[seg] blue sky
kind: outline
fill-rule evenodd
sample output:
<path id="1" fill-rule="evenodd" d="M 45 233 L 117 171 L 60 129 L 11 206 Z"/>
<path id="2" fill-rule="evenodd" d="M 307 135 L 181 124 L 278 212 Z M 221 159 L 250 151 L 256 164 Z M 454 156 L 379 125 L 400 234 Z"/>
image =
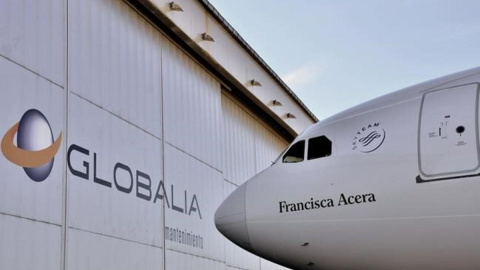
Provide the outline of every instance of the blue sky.
<path id="1" fill-rule="evenodd" d="M 390 92 L 424 81 L 480 65 L 480 1 L 475 0 L 330 0 L 209 0 L 227 20 L 303 101 L 320 120 L 355 105 Z"/>

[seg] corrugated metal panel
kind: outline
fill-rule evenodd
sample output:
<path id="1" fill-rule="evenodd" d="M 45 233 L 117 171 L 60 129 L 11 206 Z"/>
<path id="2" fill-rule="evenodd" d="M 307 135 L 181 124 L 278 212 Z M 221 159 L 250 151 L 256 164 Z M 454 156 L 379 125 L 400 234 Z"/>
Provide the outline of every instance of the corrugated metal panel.
<path id="1" fill-rule="evenodd" d="M 287 145 L 285 141 L 276 135 L 269 129 L 264 126 L 260 121 L 256 119 L 242 107 L 234 102 L 231 98 L 224 94 L 222 98 L 223 121 L 224 127 L 224 141 L 223 145 L 224 157 L 224 164 L 223 175 L 226 180 L 224 184 L 224 192 L 226 197 L 241 184 L 257 173 L 271 165 L 271 163 Z M 250 253 L 245 251 L 226 239 L 226 265 L 243 269 L 260 269 L 260 259 Z"/>
<path id="2" fill-rule="evenodd" d="M 240 184 L 268 165 L 285 144 L 243 108 L 221 93 L 220 84 L 203 69 L 122 1 L 110 0 L 70 1 L 68 11 L 69 77 L 68 133 L 64 124 L 67 117 L 64 92 L 57 84 L 63 85 L 65 74 L 65 8 L 63 0 L 45 1 L 8 0 L 0 3 L 0 54 L 11 60 L 0 57 L 0 77 L 2 88 L 0 128 L 8 128 L 17 122 L 26 110 L 33 108 L 40 110 L 48 119 L 55 137 L 64 132 L 64 140 L 49 178 L 40 184 L 30 181 L 21 167 L 11 164 L 0 154 L 0 169 L 4 176 L 0 196 L 0 269 L 57 269 L 61 268 L 62 240 L 67 242 L 67 269 L 163 269 L 163 237 L 164 229 L 162 204 L 171 199 L 166 206 L 166 226 L 200 235 L 202 239 L 202 248 L 167 240 L 167 269 L 260 269 L 260 259 L 230 243 L 216 230 L 213 220 L 215 211 L 224 198 Z M 64 167 L 68 169 L 67 239 L 62 239 L 62 208 Z M 161 115 L 162 87 L 165 109 L 166 166 L 164 191 L 158 188 L 162 179 L 162 119 Z M 76 144 L 89 154 L 74 151 L 67 157 L 67 149 Z M 148 185 L 138 189 L 145 196 L 137 195 L 137 175 L 141 182 Z M 164 198 L 153 203 L 157 190 Z M 111 186 L 100 185 L 98 181 L 107 181 Z M 77 174 L 87 173 L 86 180 Z M 233 69 L 241 70 L 230 61 Z M 201 28 L 194 26 L 192 33 Z M 65 166 L 68 159 L 71 167 Z"/>
<path id="3" fill-rule="evenodd" d="M 2 177 L 0 188 L 0 212 L 55 224 L 62 224 L 62 183 L 64 156 L 60 153 L 65 149 L 62 145 L 54 160 L 54 164 L 51 172 L 47 179 L 40 183 L 35 182 L 28 177 L 23 168 L 7 160 L 4 155 L 0 153 L 0 170 Z M 49 123 L 55 139 L 62 132 L 64 119 L 63 106 L 64 93 L 63 89 L 31 72 L 3 58 L 0 58 L 0 73 L 1 89 L 0 108 L 1 112 L 0 123 L 0 138 L 14 125 L 19 122 L 24 113 L 30 109 L 36 109 L 43 113 Z"/>
<path id="4" fill-rule="evenodd" d="M 272 163 L 278 156 L 288 145 L 285 141 L 276 135 L 262 124 L 258 123 L 256 127 L 255 137 L 256 155 L 256 164 L 257 174 L 272 165 Z"/>
<path id="5" fill-rule="evenodd" d="M 271 109 L 277 115 L 276 120 L 280 122 L 286 121 L 294 131 L 293 132 L 299 133 L 309 126 L 317 121 L 316 117 L 312 114 L 291 90 L 259 56 L 206 0 L 194 1 L 182 0 L 174 1 L 183 8 L 184 12 L 171 11 L 168 5 L 169 0 L 150 0 L 168 20 L 159 15 L 160 20 L 164 21 L 167 25 L 172 22 L 176 25 L 170 28 L 180 37 L 188 36 L 189 40 L 187 42 L 189 47 L 204 56 L 205 60 L 215 65 L 220 64 L 221 68 L 217 70 L 227 77 L 233 76 L 236 87 L 249 91 L 264 104 L 263 109 L 267 111 Z M 274 99 L 283 99 L 284 108 L 275 108 L 267 104 Z M 254 79 L 261 81 L 264 87 L 251 87 L 249 80 Z M 212 36 L 215 42 L 201 40 L 201 33 L 207 33 Z M 297 116 L 297 120 L 287 119 L 283 116 L 290 111 Z M 148 2 L 149 8 L 155 9 Z"/>
<path id="6" fill-rule="evenodd" d="M 214 223 L 214 213 L 223 200 L 223 183 L 222 174 L 216 170 L 192 157 L 167 144 L 165 150 L 165 188 L 169 203 L 166 207 L 166 215 L 165 224 L 169 231 L 165 230 L 166 236 L 166 247 L 170 249 L 212 259 L 219 261 L 224 261 L 225 255 L 224 238 L 216 229 Z M 182 237 L 186 234 L 190 234 L 190 238 L 185 243 L 185 239 L 179 239 L 179 233 L 183 232 Z M 173 268 L 176 269 L 189 269 L 187 268 Z M 194 238 L 196 242 L 193 243 Z"/>
<path id="7" fill-rule="evenodd" d="M 264 270 L 285 270 L 290 269 L 271 262 L 267 260 L 261 259 L 261 269 Z"/>
<path id="8" fill-rule="evenodd" d="M 244 269 L 260 269 L 260 258 L 242 249 L 225 238 L 224 241 L 225 241 L 226 259 L 226 263 L 228 266 L 237 267 Z M 224 186 L 224 198 L 228 197 L 238 186 L 232 184 L 225 181 Z"/>
<path id="9" fill-rule="evenodd" d="M 81 230 L 112 236 L 130 241 L 158 247 L 163 247 L 162 229 L 163 225 L 162 214 L 162 200 L 155 201 L 155 195 L 162 177 L 162 144 L 160 140 L 111 114 L 70 93 L 69 104 L 69 144 L 88 150 L 88 154 L 77 150 L 72 151 L 69 157 L 68 192 L 68 205 L 69 227 Z M 71 172 L 88 173 L 87 180 Z"/>
<path id="10" fill-rule="evenodd" d="M 68 270 L 96 270 L 100 269 L 113 270 L 150 269 L 163 270 L 163 249 L 160 248 L 119 239 L 77 230 L 69 229 L 69 241 L 67 267 Z M 9 268 L 13 270 L 18 268 Z"/>
<path id="11" fill-rule="evenodd" d="M 69 7 L 69 89 L 96 104 L 136 125 L 160 138 L 161 136 L 161 47 L 163 38 L 159 32 L 144 19 L 122 1 L 114 0 L 84 0 L 80 1 L 70 1 Z"/>
<path id="12" fill-rule="evenodd" d="M 222 105 L 224 130 L 223 147 L 223 170 L 224 178 L 233 183 L 239 185 L 255 175 L 256 170 L 255 153 L 255 139 L 254 135 L 256 122 L 251 116 L 238 105 L 225 95 L 222 95 Z"/>
<path id="13" fill-rule="evenodd" d="M 216 80 L 178 48 L 170 42 L 166 42 L 162 51 L 162 71 L 164 102 L 164 118 L 165 138 L 166 142 L 186 152 L 219 170 L 221 169 L 221 105 L 220 84 Z"/>
<path id="14" fill-rule="evenodd" d="M 198 269 L 219 270 L 225 270 L 225 263 L 196 256 L 186 254 L 171 250 L 167 250 L 166 255 L 166 269 L 178 270 L 182 269 Z"/>
<path id="15" fill-rule="evenodd" d="M 257 173 L 270 166 L 274 160 L 288 145 L 283 139 L 277 136 L 263 124 L 230 98 L 225 93 L 222 97 L 222 103 L 224 130 L 224 142 L 223 146 L 224 166 L 224 178 L 233 183 L 239 185 Z"/>
<path id="16" fill-rule="evenodd" d="M 64 0 L 39 1 L 31 0 L 2 0 L 0 3 L 0 54 L 60 85 L 64 85 L 64 61 L 65 31 Z"/>
<path id="17" fill-rule="evenodd" d="M 27 270 L 31 269 L 46 270 L 53 270 L 60 269 L 61 261 L 61 227 L 58 226 L 11 216 L 0 214 L 0 269 L 6 269 Z"/>

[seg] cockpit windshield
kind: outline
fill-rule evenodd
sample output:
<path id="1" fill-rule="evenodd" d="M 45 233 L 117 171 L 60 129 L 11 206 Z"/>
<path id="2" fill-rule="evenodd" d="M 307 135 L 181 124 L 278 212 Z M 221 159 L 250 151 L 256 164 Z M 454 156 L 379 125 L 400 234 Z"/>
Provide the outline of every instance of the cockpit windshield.
<path id="1" fill-rule="evenodd" d="M 332 142 L 325 136 L 318 136 L 320 137 L 316 137 L 309 139 L 308 144 L 308 160 L 309 160 L 326 157 L 330 156 L 332 152 Z"/>
<path id="2" fill-rule="evenodd" d="M 303 141 L 305 140 L 299 141 L 290 147 L 286 153 L 283 157 L 283 163 L 295 163 L 300 162 L 304 160 L 305 148 L 305 141 Z"/>
<path id="3" fill-rule="evenodd" d="M 332 142 L 326 136 L 322 135 L 317 137 L 310 138 L 308 141 L 308 148 L 307 159 L 310 160 L 321 158 L 328 157 L 332 154 Z M 297 142 L 290 147 L 283 151 L 275 160 L 272 165 L 277 163 L 282 157 L 282 163 L 296 163 L 301 162 L 305 160 L 306 145 L 305 140 L 302 140 Z"/>

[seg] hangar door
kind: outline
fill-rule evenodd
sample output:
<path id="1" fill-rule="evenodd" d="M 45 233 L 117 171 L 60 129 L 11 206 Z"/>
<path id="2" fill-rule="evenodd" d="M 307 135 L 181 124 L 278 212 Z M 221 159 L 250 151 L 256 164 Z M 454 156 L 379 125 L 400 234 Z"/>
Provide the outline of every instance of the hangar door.
<path id="1" fill-rule="evenodd" d="M 448 179 L 454 177 L 469 175 L 476 173 L 479 167 L 478 144 L 478 84 L 470 84 L 446 89 L 429 92 L 424 95 L 421 110 L 419 132 L 419 163 L 422 180 L 433 180 Z"/>

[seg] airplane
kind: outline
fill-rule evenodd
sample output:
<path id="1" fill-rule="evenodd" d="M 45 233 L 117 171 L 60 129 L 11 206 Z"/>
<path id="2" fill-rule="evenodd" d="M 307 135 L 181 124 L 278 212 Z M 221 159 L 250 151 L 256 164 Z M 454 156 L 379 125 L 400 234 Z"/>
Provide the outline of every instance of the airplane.
<path id="1" fill-rule="evenodd" d="M 479 102 L 480 68 L 474 68 L 409 87 L 375 99 L 346 110 L 311 126 L 298 136 L 270 167 L 242 184 L 220 205 L 215 214 L 215 225 L 223 235 L 240 247 L 256 255 L 292 269 L 386 269 L 390 270 L 403 269 L 480 269 L 480 171 Z"/>

